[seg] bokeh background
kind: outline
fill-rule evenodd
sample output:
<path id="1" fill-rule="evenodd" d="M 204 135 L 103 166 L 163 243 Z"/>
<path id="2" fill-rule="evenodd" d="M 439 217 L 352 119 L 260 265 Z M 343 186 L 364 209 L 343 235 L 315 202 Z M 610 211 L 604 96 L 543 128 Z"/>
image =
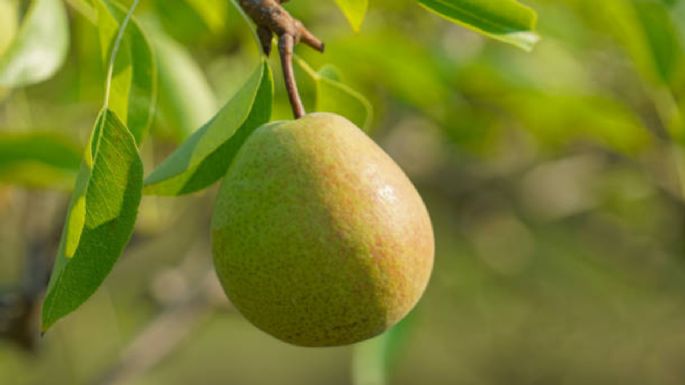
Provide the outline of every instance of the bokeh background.
<path id="1" fill-rule="evenodd" d="M 36 341 L 36 318 L 16 319 L 16 308 L 0 305 L 0 384 L 23 385 L 284 384 L 431 385 L 600 384 L 682 384 L 685 380 L 685 120 L 685 2 L 674 0 L 525 0 L 538 12 L 541 41 L 531 53 L 483 37 L 422 10 L 414 1 L 373 0 L 361 32 L 353 33 L 333 1 L 292 0 L 286 7 L 328 44 L 324 55 L 299 46 L 296 52 L 314 68 L 335 65 L 343 82 L 369 99 L 373 108 L 370 134 L 407 172 L 425 199 L 435 226 L 437 254 L 433 278 L 419 306 L 402 324 L 379 338 L 351 347 L 308 349 L 285 345 L 254 328 L 229 305 L 212 275 L 208 231 L 215 189 L 179 198 L 144 197 L 133 239 L 103 287 L 85 305 Z M 0 91 L 0 139 L 36 131 L 64 145 L 62 168 L 7 161 L 2 155 L 23 149 L 0 145 L 0 291 L 5 305 L 27 291 L 27 282 L 55 252 L 76 167 L 101 102 L 105 76 L 94 27 L 70 8 L 71 47 L 66 65 L 50 80 L 24 89 Z M 230 1 L 148 0 L 135 13 L 156 48 L 160 70 L 160 102 L 152 132 L 142 149 L 147 173 L 232 95 L 258 63 L 260 57 L 249 26 Z M 0 0 L 0 53 L 7 44 L 25 2 Z M 277 82 L 274 118 L 288 118 L 289 110 L 276 60 L 272 62 Z M 180 83 L 188 98 L 170 89 Z M 311 91 L 301 83 L 306 102 Z"/>

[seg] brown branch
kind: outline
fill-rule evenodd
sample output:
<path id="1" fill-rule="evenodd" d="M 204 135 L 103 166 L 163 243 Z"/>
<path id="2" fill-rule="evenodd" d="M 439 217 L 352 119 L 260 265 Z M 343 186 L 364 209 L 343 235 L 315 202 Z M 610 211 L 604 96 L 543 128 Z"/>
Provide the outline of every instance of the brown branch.
<path id="1" fill-rule="evenodd" d="M 317 38 L 298 20 L 293 17 L 280 5 L 288 0 L 239 0 L 239 4 L 245 12 L 257 24 L 257 32 L 264 54 L 268 56 L 271 51 L 273 34 L 278 37 L 279 52 L 281 57 L 281 63 L 287 91 L 295 119 L 302 117 L 305 112 L 297 87 L 292 63 L 293 49 L 297 43 L 301 42 L 321 52 L 324 52 L 324 44 Z"/>
<path id="2" fill-rule="evenodd" d="M 292 36 L 285 34 L 279 38 L 279 50 L 281 61 L 281 65 L 283 70 L 286 88 L 295 118 L 303 117 L 305 113 L 304 107 L 299 94 L 295 77 L 292 63 L 294 43 Z"/>

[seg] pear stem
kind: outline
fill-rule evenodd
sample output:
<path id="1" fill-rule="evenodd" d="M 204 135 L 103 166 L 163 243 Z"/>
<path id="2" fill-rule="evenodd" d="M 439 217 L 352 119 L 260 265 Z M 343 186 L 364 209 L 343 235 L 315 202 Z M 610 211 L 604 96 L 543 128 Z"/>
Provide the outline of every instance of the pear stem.
<path id="1" fill-rule="evenodd" d="M 285 81 L 286 90 L 288 94 L 294 117 L 297 119 L 305 115 L 305 110 L 299 94 L 292 64 L 294 47 L 297 43 L 302 42 L 320 52 L 324 52 L 324 44 L 317 38 L 298 20 L 292 17 L 282 6 L 287 0 L 239 0 L 239 4 L 243 10 L 257 25 L 257 33 L 264 54 L 268 57 L 271 51 L 273 34 L 277 36 L 282 69 Z"/>

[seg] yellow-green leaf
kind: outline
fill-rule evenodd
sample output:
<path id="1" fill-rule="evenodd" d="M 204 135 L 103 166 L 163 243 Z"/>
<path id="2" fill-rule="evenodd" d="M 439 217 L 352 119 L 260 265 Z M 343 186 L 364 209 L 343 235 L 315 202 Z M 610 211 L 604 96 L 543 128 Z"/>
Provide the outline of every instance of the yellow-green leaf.
<path id="1" fill-rule="evenodd" d="M 537 14 L 534 10 L 514 0 L 418 0 L 423 7 L 436 14 L 448 20 L 474 30 L 489 37 L 514 45 L 525 50 L 531 50 L 539 40 L 539 36 L 535 32 Z"/>
<path id="2" fill-rule="evenodd" d="M 58 320 L 76 309 L 92 295 L 108 275 L 132 234 L 141 197 L 143 170 L 134 138 L 113 111 L 105 109 L 99 114 L 78 176 L 63 232 L 55 265 L 42 310 L 42 329 L 46 330 Z"/>
<path id="3" fill-rule="evenodd" d="M 272 75 L 267 63 L 263 61 L 258 69 L 252 74 L 246 83 L 212 119 L 191 136 L 156 169 L 145 179 L 145 193 L 155 195 L 178 195 L 198 191 L 212 184 L 224 175 L 231 161 L 248 136 L 257 128 L 270 120 L 273 89 Z"/>
<path id="4" fill-rule="evenodd" d="M 153 53 L 147 38 L 135 19 L 131 19 L 126 28 L 120 48 L 114 63 L 107 107 L 116 113 L 131 131 L 136 139 L 136 143 L 140 144 L 152 121 L 157 89 L 156 65 Z M 97 0 L 95 4 L 98 14 L 98 29 L 100 37 L 102 56 L 106 64 L 109 60 L 114 40 L 121 24 L 126 16 L 126 11 L 119 6 L 104 0 Z"/>
<path id="5" fill-rule="evenodd" d="M 354 31 L 359 31 L 365 17 L 368 6 L 368 0 L 335 0 L 338 6 L 341 10 L 345 16 Z"/>
<path id="6" fill-rule="evenodd" d="M 369 101 L 361 94 L 343 83 L 339 81 L 340 77 L 339 72 L 336 68 L 330 65 L 323 66 L 318 72 L 314 71 L 303 59 L 295 58 L 298 65 L 314 84 L 315 94 L 315 110 L 322 112 L 332 112 L 344 116 L 351 121 L 364 130 L 368 130 L 372 121 L 373 109 Z"/>

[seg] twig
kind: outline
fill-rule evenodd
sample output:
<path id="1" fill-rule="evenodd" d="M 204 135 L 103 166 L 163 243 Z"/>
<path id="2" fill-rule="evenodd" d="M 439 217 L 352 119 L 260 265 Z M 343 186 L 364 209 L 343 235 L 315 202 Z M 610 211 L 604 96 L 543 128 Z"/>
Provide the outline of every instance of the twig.
<path id="1" fill-rule="evenodd" d="M 264 54 L 268 56 L 271 51 L 273 34 L 277 36 L 282 68 L 287 91 L 294 116 L 296 119 L 304 116 L 305 112 L 298 90 L 292 64 L 293 50 L 297 43 L 302 42 L 320 52 L 324 52 L 324 44 L 317 38 L 298 20 L 292 17 L 281 5 L 287 0 L 239 0 L 239 4 L 244 11 L 257 25 L 257 34 Z"/>

